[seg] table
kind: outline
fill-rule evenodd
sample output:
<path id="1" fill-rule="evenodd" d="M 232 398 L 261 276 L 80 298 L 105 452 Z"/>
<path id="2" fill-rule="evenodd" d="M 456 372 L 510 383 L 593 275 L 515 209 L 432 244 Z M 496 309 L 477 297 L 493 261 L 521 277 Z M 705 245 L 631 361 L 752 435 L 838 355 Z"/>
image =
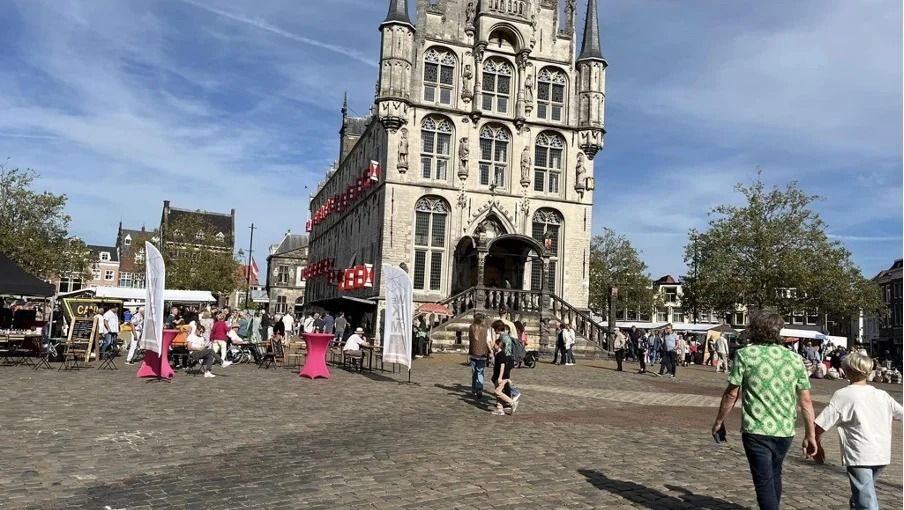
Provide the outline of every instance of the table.
<path id="1" fill-rule="evenodd" d="M 313 379 L 320 377 L 329 379 L 331 376 L 326 364 L 326 354 L 330 344 L 334 338 L 333 334 L 313 333 L 306 333 L 303 335 L 307 348 L 307 354 L 304 365 L 298 374 L 302 377 L 306 377 Z"/>
<path id="2" fill-rule="evenodd" d="M 144 358 L 137 374 L 138 378 L 159 378 L 170 379 L 174 377 L 174 372 L 169 363 L 168 356 L 168 351 L 173 340 L 180 330 L 170 329 L 163 330 L 162 341 L 162 352 L 160 355 L 150 350 L 146 350 Z"/>

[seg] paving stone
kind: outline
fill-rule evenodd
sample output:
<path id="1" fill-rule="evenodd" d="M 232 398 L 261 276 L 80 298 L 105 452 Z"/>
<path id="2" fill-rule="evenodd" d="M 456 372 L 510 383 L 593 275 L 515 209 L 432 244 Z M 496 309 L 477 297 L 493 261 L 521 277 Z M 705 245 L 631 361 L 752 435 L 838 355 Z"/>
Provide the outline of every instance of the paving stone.
<path id="1" fill-rule="evenodd" d="M 708 432 L 726 378 L 697 367 L 679 370 L 678 381 L 614 370 L 608 361 L 592 361 L 568 368 L 541 363 L 538 368 L 515 370 L 514 379 L 525 393 L 514 416 L 492 417 L 490 402 L 478 403 L 468 397 L 470 376 L 459 355 L 417 360 L 410 385 L 405 374 L 356 374 L 333 368 L 330 381 L 308 381 L 285 369 L 261 370 L 249 365 L 216 369 L 216 380 L 178 374 L 172 383 L 150 383 L 134 378 L 135 370 L 62 372 L 0 366 L 0 432 L 0 509 L 275 508 L 335 509 L 516 508 L 690 508 L 736 510 L 754 506 L 754 494 L 738 432 L 739 411 L 731 419 L 728 445 L 713 445 Z M 818 467 L 801 459 L 797 445 L 786 460 L 784 509 L 843 508 L 849 491 L 834 438 L 826 438 L 830 464 Z M 901 508 L 901 434 L 896 429 L 894 461 L 877 486 L 882 508 Z M 813 381 L 816 400 L 824 404 L 842 381 Z M 882 386 L 900 400 L 901 386 Z"/>

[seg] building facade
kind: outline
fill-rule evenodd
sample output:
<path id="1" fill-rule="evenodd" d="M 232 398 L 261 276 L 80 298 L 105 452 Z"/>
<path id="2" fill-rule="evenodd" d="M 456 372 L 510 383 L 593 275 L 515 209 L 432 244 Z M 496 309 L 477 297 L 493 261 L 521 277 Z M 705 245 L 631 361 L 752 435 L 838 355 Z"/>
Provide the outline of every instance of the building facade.
<path id="1" fill-rule="evenodd" d="M 587 310 L 594 158 L 603 147 L 606 63 L 601 52 L 596 0 L 589 0 L 583 36 L 578 42 L 575 30 L 575 3 L 555 0 L 470 1 L 466 0 L 417 1 L 415 24 L 409 19 L 407 0 L 390 0 L 388 15 L 380 26 L 382 42 L 375 101 L 369 117 L 352 120 L 344 107 L 338 164 L 332 167 L 311 200 L 310 263 L 323 261 L 336 270 L 363 263 L 374 265 L 374 286 L 343 293 L 330 275 L 308 279 L 305 292 L 308 303 L 326 305 L 346 299 L 381 299 L 380 267 L 383 263 L 406 268 L 413 280 L 415 302 L 439 302 L 472 288 L 538 292 L 557 298 L 578 310 Z M 362 170 L 379 166 L 378 180 L 361 190 Z M 490 293 L 477 292 L 480 308 Z M 353 200 L 343 207 L 349 189 Z"/>
<path id="2" fill-rule="evenodd" d="M 118 228 L 116 245 L 120 259 L 120 266 L 118 286 L 129 288 L 145 288 L 145 262 L 146 258 L 145 247 L 145 242 L 148 241 L 159 247 L 160 236 L 157 230 L 149 231 L 144 228 L 138 229 L 123 229 L 121 222 Z"/>
<path id="3" fill-rule="evenodd" d="M 304 271 L 308 263 L 308 257 L 309 243 L 308 236 L 295 234 L 288 232 L 280 243 L 270 247 L 267 263 L 266 290 L 269 297 L 269 313 L 300 313 L 305 301 L 305 293 L 306 281 L 304 277 Z"/>
<path id="4" fill-rule="evenodd" d="M 902 321 L 904 321 L 904 296 L 902 286 L 904 282 L 904 260 L 897 258 L 889 269 L 880 272 L 873 280 L 879 287 L 882 298 L 888 309 L 885 316 L 874 320 L 878 323 L 878 337 L 864 339 L 864 344 L 870 340 L 871 351 L 874 356 L 885 358 L 890 357 L 900 362 L 902 354 Z"/>
<path id="5" fill-rule="evenodd" d="M 84 286 L 112 287 L 116 287 L 119 281 L 120 263 L 120 258 L 116 246 L 86 245 L 92 254 L 93 262 L 91 268 L 91 279 L 86 282 Z"/>
<path id="6" fill-rule="evenodd" d="M 202 250 L 230 253 L 234 252 L 235 208 L 228 213 L 221 213 L 198 210 L 191 210 L 172 207 L 169 200 L 164 202 L 159 230 L 162 246 L 158 247 L 161 251 L 172 250 L 184 252 L 190 257 L 192 252 Z M 185 227 L 190 227 L 192 231 L 183 231 Z"/>

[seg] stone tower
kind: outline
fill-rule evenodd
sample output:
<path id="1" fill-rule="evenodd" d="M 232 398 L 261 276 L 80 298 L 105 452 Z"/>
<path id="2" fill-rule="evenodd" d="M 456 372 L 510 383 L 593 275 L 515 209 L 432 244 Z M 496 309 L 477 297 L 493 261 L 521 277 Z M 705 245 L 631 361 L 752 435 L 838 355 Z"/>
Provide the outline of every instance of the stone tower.
<path id="1" fill-rule="evenodd" d="M 580 147 L 591 161 L 603 146 L 603 138 L 605 134 L 604 123 L 605 89 L 605 72 L 608 62 L 602 57 L 597 10 L 597 0 L 589 0 L 586 20 L 581 51 L 576 63 L 579 79 L 579 133 Z"/>
<path id="2" fill-rule="evenodd" d="M 407 120 L 411 96 L 412 59 L 415 29 L 409 18 L 407 0 L 391 0 L 386 18 L 381 24 L 379 29 L 382 35 L 381 40 L 380 72 L 377 90 L 376 106 L 380 121 L 387 130 L 392 133 L 398 130 Z"/>

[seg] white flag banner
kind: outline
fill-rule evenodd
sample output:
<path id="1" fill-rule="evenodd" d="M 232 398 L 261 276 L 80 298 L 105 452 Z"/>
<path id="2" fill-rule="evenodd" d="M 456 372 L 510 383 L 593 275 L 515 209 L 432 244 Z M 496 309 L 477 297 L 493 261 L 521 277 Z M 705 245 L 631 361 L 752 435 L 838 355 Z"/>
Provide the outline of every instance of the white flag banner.
<path id="1" fill-rule="evenodd" d="M 413 299 L 413 284 L 408 274 L 399 267 L 383 264 L 381 278 L 385 285 L 386 305 L 384 319 L 383 344 L 383 360 L 387 363 L 397 363 L 411 368 L 412 341 Z"/>
<path id="2" fill-rule="evenodd" d="M 146 266 L 146 293 L 143 334 L 139 344 L 140 348 L 161 354 L 164 322 L 164 294 L 166 275 L 164 260 L 158 249 L 149 242 L 145 242 Z"/>

